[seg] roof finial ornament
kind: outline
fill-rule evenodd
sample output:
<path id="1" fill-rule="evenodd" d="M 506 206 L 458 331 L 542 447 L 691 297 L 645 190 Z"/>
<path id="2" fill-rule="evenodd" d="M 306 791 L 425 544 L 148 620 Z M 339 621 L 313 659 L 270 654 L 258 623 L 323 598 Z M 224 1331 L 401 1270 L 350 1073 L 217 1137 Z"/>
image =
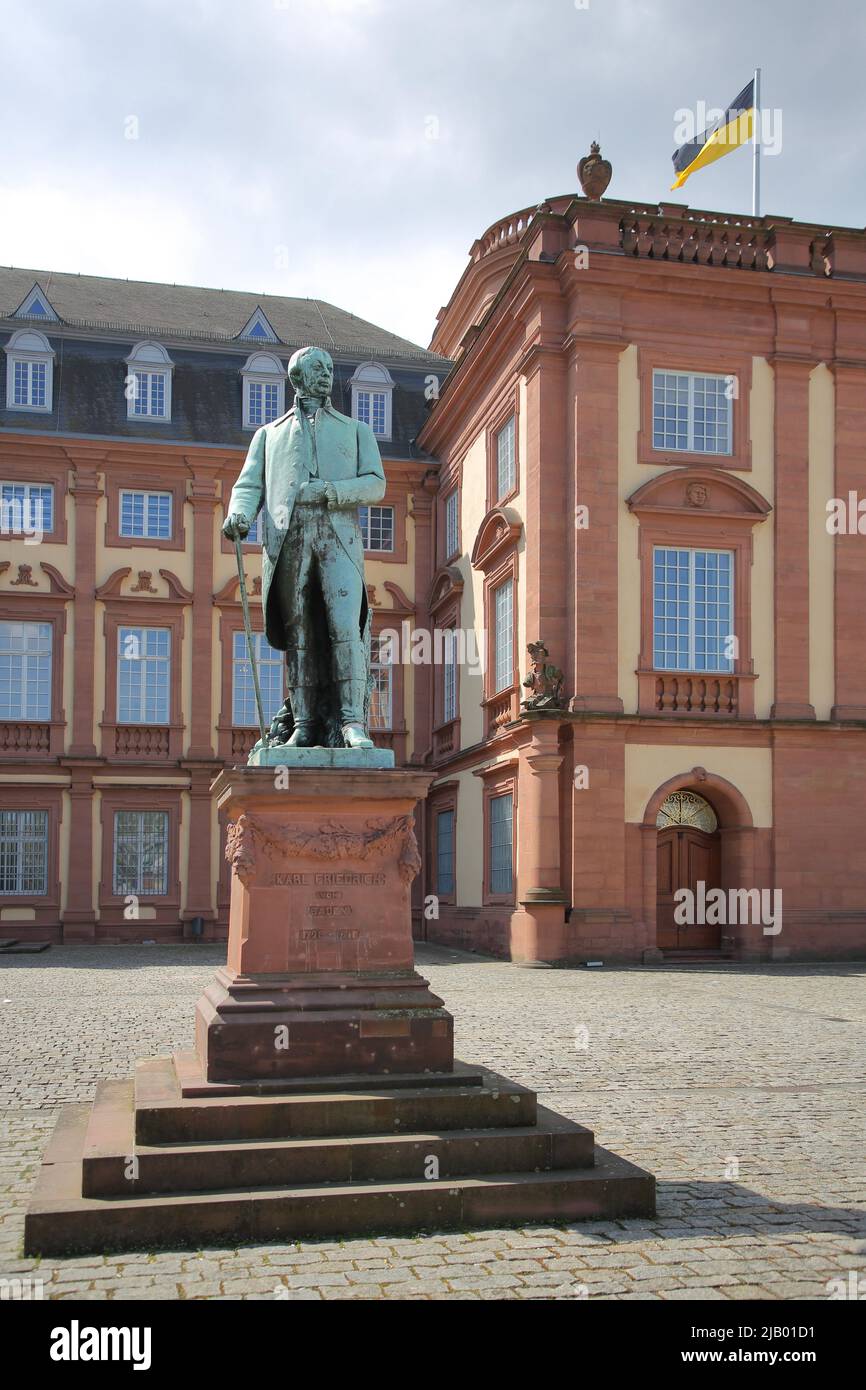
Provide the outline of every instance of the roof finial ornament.
<path id="1" fill-rule="evenodd" d="M 592 201 L 600 201 L 610 182 L 612 175 L 612 167 L 609 161 L 601 157 L 599 141 L 592 140 L 590 154 L 582 158 L 577 167 L 578 176 L 584 195 Z"/>

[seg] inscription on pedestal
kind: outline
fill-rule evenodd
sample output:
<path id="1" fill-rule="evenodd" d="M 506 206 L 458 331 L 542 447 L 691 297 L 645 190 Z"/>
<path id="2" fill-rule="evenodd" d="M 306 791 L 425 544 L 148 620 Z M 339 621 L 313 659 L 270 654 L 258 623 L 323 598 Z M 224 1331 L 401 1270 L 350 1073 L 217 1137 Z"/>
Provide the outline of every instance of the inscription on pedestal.
<path id="1" fill-rule="evenodd" d="M 272 874 L 271 886 L 284 887 L 336 886 L 340 885 L 353 886 L 385 886 L 388 877 L 383 873 L 320 873 L 285 872 Z"/>

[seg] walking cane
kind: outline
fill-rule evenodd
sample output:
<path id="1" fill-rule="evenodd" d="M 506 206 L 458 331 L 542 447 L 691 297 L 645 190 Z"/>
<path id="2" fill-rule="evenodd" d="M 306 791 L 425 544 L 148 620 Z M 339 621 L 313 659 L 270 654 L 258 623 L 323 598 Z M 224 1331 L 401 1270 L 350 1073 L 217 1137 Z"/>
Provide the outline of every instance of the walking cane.
<path id="1" fill-rule="evenodd" d="M 244 624 L 249 658 L 251 665 L 255 694 L 262 745 L 267 744 L 267 739 L 261 694 L 250 620 L 248 598 L 243 564 L 242 543 L 240 536 L 235 534 L 235 547 Z"/>

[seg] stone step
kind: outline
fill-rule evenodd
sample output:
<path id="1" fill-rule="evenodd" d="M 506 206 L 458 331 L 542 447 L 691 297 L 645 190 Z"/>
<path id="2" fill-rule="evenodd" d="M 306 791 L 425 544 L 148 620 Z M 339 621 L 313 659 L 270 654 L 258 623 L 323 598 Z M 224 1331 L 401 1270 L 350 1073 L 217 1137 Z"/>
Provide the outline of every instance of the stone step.
<path id="1" fill-rule="evenodd" d="M 245 1242 L 345 1237 L 366 1233 L 471 1228 L 531 1222 L 558 1222 L 652 1216 L 655 1210 L 655 1183 L 652 1175 L 597 1147 L 594 1167 L 545 1172 L 488 1174 L 482 1178 L 465 1176 L 436 1181 L 401 1181 L 224 1189 L 209 1192 L 105 1199 L 82 1196 L 82 1158 L 88 1124 L 87 1107 L 69 1106 L 61 1111 L 25 1222 L 26 1256 L 158 1248 L 199 1248 L 210 1243 L 235 1245 Z"/>
<path id="2" fill-rule="evenodd" d="M 300 1094 L 308 1093 L 369 1091 L 372 1084 L 378 1090 L 481 1086 L 484 1080 L 483 1070 L 456 1061 L 452 1072 L 424 1072 L 365 1075 L 314 1076 L 274 1079 L 263 1078 L 241 1081 L 208 1081 L 204 1077 L 200 1060 L 195 1052 L 174 1052 L 172 1060 L 180 1095 L 184 1098 L 220 1096 Z"/>
<path id="3" fill-rule="evenodd" d="M 101 1082 L 88 1119 L 83 1148 L 83 1196 L 88 1197 L 120 1197 L 242 1188 L 418 1179 L 425 1177 L 431 1157 L 437 1159 L 440 1178 L 522 1171 L 567 1169 L 593 1166 L 593 1133 L 567 1119 L 539 1107 L 537 1125 L 507 1129 L 479 1129 L 421 1133 L 150 1146 L 135 1143 L 132 1082 Z"/>
<path id="4" fill-rule="evenodd" d="M 182 1096 L 171 1058 L 160 1058 L 136 1064 L 134 1102 L 136 1143 L 145 1145 L 323 1137 L 504 1128 L 534 1125 L 536 1118 L 536 1095 L 532 1091 L 489 1072 L 484 1072 L 481 1085 L 377 1089 L 371 1080 L 364 1091 L 314 1093 L 233 1095 L 197 1098 Z"/>

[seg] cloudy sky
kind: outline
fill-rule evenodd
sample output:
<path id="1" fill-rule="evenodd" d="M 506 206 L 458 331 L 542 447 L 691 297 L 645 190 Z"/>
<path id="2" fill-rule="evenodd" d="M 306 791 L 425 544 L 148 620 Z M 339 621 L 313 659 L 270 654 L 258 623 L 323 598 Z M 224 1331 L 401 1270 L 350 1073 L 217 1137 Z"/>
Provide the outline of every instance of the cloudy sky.
<path id="1" fill-rule="evenodd" d="M 609 195 L 649 203 L 669 198 L 677 110 L 728 105 L 760 65 L 781 152 L 763 159 L 764 210 L 809 221 L 863 227 L 866 222 L 865 78 L 866 9 L 861 0 L 734 0 L 700 6 L 676 0 L 135 0 L 0 0 L 5 118 L 0 184 L 0 263 L 322 298 L 426 345 L 477 236 L 499 217 L 578 187 L 574 165 L 596 136 L 615 169 Z M 690 180 L 677 198 L 699 208 L 751 211 L 750 154 L 741 149 Z"/>

